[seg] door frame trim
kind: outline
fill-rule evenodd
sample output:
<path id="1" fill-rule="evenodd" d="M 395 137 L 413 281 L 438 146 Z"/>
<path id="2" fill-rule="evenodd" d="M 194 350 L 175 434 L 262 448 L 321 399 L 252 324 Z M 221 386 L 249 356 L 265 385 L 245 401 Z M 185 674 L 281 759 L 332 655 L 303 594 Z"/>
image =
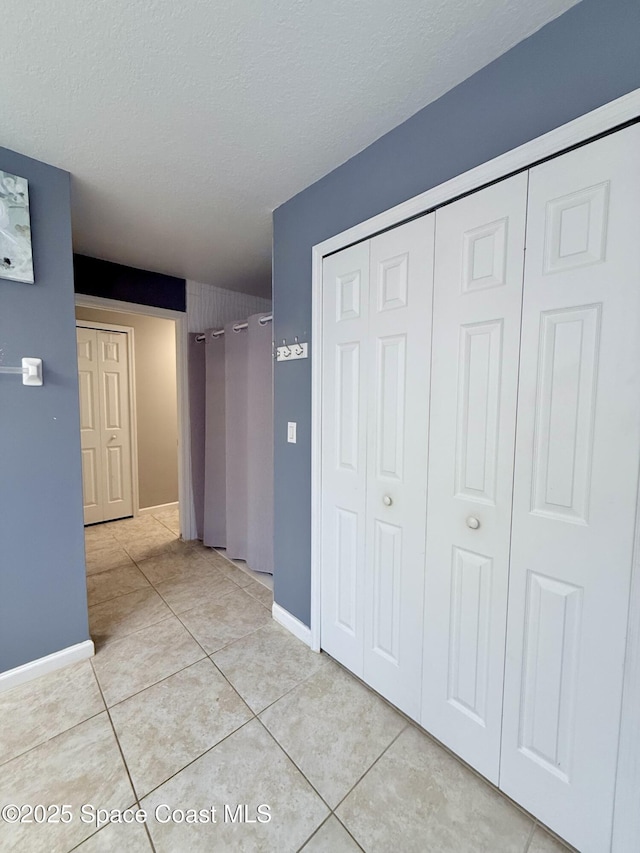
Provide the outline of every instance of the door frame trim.
<path id="1" fill-rule="evenodd" d="M 532 166 L 537 163 L 640 118 L 640 88 L 548 132 L 313 246 L 311 251 L 312 281 L 311 367 L 312 375 L 311 462 L 311 582 L 310 627 L 311 649 L 321 651 L 321 473 L 322 451 L 321 419 L 322 405 L 322 281 L 323 261 L 326 256 L 432 210 L 446 203 Z M 640 700 L 640 501 L 636 518 L 637 537 L 632 570 L 631 589 L 635 595 L 630 600 L 628 641 L 624 671 L 623 700 L 615 797 L 612 852 L 640 849 L 640 729 L 634 721 L 634 708 Z"/>
<path id="2" fill-rule="evenodd" d="M 132 505 L 134 518 L 138 515 L 140 510 L 139 503 L 139 480 L 137 442 L 137 409 L 135 379 L 135 332 L 134 327 L 90 321 L 76 318 L 76 328 L 91 328 L 103 331 L 113 331 L 127 334 L 128 376 L 129 417 L 131 473 L 132 495 Z"/>
<path id="3" fill-rule="evenodd" d="M 120 313 L 137 314 L 175 321 L 176 343 L 176 365 L 178 428 L 178 481 L 180 524 L 181 537 L 186 540 L 195 539 L 196 535 L 191 466 L 190 417 L 188 402 L 188 337 L 186 313 L 167 309 L 76 293 L 75 302 L 76 307 L 97 308 Z"/>

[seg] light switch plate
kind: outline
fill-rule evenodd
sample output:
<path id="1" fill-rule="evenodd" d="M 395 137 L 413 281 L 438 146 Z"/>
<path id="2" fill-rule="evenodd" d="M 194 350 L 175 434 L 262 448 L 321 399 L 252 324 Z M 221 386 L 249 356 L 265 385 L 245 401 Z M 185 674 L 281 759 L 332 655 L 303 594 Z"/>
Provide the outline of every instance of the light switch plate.
<path id="1" fill-rule="evenodd" d="M 288 422 L 287 439 L 288 443 L 297 443 L 297 422 Z"/>

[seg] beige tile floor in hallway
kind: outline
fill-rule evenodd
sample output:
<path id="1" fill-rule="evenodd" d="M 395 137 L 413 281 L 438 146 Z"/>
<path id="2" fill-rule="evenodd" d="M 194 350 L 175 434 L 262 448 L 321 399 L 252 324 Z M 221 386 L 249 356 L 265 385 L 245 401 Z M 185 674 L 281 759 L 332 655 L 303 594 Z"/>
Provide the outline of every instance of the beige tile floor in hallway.
<path id="1" fill-rule="evenodd" d="M 87 574 L 91 634 L 96 644 L 96 657 L 0 694 L 0 804 L 69 805 L 69 822 L 11 824 L 0 820 L 0 850 L 30 853 L 78 850 L 84 853 L 252 851 L 351 853 L 355 851 L 441 853 L 560 853 L 567 850 L 524 814 L 363 685 L 324 655 L 315 654 L 271 620 L 271 592 L 224 558 L 197 543 L 179 542 L 174 512 L 92 527 L 86 530 Z M 120 812 L 132 807 L 147 812 L 147 824 L 109 823 L 98 829 L 92 807 Z M 247 817 L 255 821 L 258 805 L 269 806 L 270 822 L 225 822 L 225 806 L 247 805 Z M 166 819 L 172 810 L 208 810 L 214 805 L 216 822 L 189 823 Z"/>

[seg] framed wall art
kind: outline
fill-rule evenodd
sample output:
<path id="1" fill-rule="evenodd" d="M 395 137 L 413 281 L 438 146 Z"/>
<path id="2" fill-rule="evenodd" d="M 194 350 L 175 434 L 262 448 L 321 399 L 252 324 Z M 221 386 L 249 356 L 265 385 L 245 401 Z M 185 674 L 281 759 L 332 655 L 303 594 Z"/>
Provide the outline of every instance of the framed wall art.
<path id="1" fill-rule="evenodd" d="M 0 170 L 0 278 L 34 284 L 32 248 L 29 206 L 28 183 L 26 179 Z"/>

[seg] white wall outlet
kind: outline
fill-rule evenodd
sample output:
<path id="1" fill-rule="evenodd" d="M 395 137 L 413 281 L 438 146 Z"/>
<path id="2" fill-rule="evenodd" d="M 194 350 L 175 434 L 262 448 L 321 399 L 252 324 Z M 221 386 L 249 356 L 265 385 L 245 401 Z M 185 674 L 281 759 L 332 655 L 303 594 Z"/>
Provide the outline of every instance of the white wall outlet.
<path id="1" fill-rule="evenodd" d="M 287 441 L 290 443 L 297 443 L 297 422 L 288 422 L 287 437 Z"/>

